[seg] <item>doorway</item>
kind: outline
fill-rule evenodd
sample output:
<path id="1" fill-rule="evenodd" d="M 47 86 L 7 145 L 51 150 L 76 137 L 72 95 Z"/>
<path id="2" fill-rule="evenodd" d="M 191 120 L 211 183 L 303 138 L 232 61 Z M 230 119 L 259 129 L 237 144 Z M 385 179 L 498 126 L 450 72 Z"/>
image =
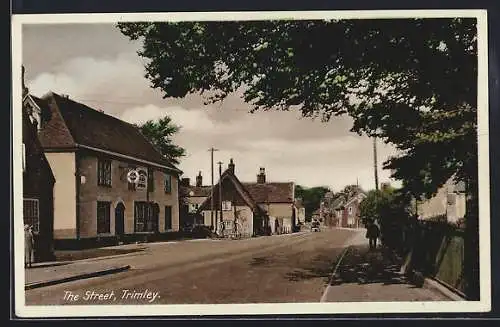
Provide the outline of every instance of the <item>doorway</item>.
<path id="1" fill-rule="evenodd" d="M 116 206 L 115 211 L 115 234 L 120 237 L 123 236 L 124 232 L 124 218 L 125 206 L 121 202 Z"/>

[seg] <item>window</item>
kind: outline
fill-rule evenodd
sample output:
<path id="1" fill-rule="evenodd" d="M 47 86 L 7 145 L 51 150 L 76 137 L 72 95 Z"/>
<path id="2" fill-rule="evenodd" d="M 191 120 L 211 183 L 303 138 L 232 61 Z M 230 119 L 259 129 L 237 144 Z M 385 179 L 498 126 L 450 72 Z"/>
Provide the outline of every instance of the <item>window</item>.
<path id="1" fill-rule="evenodd" d="M 353 212 L 353 208 L 351 207 L 349 207 L 348 210 L 349 215 L 352 215 Z"/>
<path id="2" fill-rule="evenodd" d="M 189 204 L 189 211 L 190 213 L 194 213 L 198 210 L 199 206 L 199 204 Z"/>
<path id="3" fill-rule="evenodd" d="M 110 202 L 97 201 L 97 234 L 105 234 L 110 233 Z"/>
<path id="4" fill-rule="evenodd" d="M 222 210 L 225 211 L 230 211 L 232 206 L 230 201 L 223 201 L 222 204 Z"/>
<path id="5" fill-rule="evenodd" d="M 172 207 L 170 206 L 165 206 L 165 230 L 171 230 L 172 228 Z"/>
<path id="6" fill-rule="evenodd" d="M 153 192 L 154 190 L 154 170 L 152 168 L 148 168 L 147 173 L 148 182 L 147 189 L 148 187 L 148 192 Z"/>
<path id="7" fill-rule="evenodd" d="M 172 176 L 167 174 L 165 174 L 164 177 L 165 177 L 164 188 L 165 193 L 171 193 L 172 189 Z"/>
<path id="8" fill-rule="evenodd" d="M 23 202 L 23 214 L 24 224 L 32 226 L 34 232 L 39 232 L 39 203 L 38 199 L 24 199 Z"/>
<path id="9" fill-rule="evenodd" d="M 22 164 L 23 172 L 26 171 L 26 147 L 24 143 L 22 143 Z"/>
<path id="10" fill-rule="evenodd" d="M 134 210 L 135 224 L 135 232 L 154 232 L 158 230 L 158 211 L 157 205 L 151 203 L 143 202 L 135 202 Z"/>
<path id="11" fill-rule="evenodd" d="M 103 186 L 111 186 L 111 161 L 109 160 L 105 160 L 99 159 L 98 162 L 98 185 Z"/>
<path id="12" fill-rule="evenodd" d="M 456 196 L 455 194 L 447 194 L 447 201 L 448 205 L 453 205 L 455 204 Z"/>

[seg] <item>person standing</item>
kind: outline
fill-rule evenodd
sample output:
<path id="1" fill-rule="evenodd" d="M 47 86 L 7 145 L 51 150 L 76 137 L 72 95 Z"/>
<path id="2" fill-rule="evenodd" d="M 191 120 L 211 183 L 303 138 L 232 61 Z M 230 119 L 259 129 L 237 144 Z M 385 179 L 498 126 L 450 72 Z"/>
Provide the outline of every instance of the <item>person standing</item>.
<path id="1" fill-rule="evenodd" d="M 34 237 L 33 230 L 32 226 L 27 225 L 26 224 L 24 228 L 25 244 L 25 268 L 31 268 L 34 260 Z"/>
<path id="2" fill-rule="evenodd" d="M 372 249 L 376 249 L 377 247 L 377 240 L 380 234 L 380 231 L 378 227 L 375 223 L 374 221 L 369 221 L 367 228 L 367 231 L 366 236 L 369 240 L 369 248 Z"/>

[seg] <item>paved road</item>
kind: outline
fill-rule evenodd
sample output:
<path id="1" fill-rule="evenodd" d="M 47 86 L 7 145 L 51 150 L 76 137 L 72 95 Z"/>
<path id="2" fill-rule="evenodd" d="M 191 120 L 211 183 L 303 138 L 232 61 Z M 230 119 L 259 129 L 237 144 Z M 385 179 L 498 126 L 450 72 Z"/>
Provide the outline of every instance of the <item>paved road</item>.
<path id="1" fill-rule="evenodd" d="M 148 250 L 142 253 L 105 260 L 108 264 L 112 262 L 129 264 L 133 267 L 128 271 L 115 274 L 30 290 L 26 292 L 26 305 L 81 304 L 87 305 L 104 304 L 203 304 L 232 303 L 319 302 L 326 287 L 336 261 L 346 241 L 355 233 L 349 230 L 325 230 L 317 234 L 311 232 L 234 241 L 218 241 L 206 240 L 195 242 L 161 243 L 148 245 Z"/>

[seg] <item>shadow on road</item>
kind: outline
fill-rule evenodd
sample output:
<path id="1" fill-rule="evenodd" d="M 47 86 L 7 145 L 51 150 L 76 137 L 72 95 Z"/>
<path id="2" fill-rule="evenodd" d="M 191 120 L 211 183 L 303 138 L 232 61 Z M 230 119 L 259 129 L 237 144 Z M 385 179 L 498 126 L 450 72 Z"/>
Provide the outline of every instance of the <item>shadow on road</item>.
<path id="1" fill-rule="evenodd" d="M 331 276 L 333 268 L 335 264 L 337 259 L 337 255 L 330 256 L 325 254 L 318 254 L 320 255 L 315 255 L 309 258 L 303 258 L 302 262 L 300 262 L 296 268 L 286 274 L 286 278 L 290 281 L 300 281 L 315 278 L 323 278 L 327 279 Z M 339 252 L 342 250 L 340 249 L 334 252 Z"/>
<path id="2" fill-rule="evenodd" d="M 331 280 L 330 285 L 339 285 L 345 283 L 356 283 L 360 284 L 379 283 L 384 285 L 401 284 L 407 284 L 408 282 L 404 276 L 399 273 L 401 265 L 401 259 L 386 250 L 381 249 L 369 250 L 367 246 L 359 246 L 350 248 L 341 263 L 335 275 Z"/>

